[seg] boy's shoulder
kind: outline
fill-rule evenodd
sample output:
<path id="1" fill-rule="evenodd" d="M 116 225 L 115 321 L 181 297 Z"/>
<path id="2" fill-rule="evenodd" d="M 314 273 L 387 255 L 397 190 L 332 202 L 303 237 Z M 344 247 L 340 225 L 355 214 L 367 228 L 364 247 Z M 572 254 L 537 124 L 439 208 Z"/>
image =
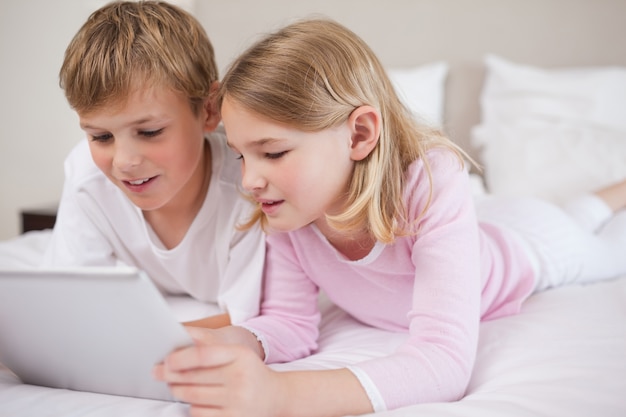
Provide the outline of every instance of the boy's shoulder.
<path id="1" fill-rule="evenodd" d="M 241 163 L 237 155 L 227 144 L 226 134 L 221 123 L 216 130 L 210 133 L 207 137 L 211 147 L 211 151 L 213 166 L 213 173 L 218 175 L 213 178 L 218 180 L 223 184 L 239 186 L 241 179 Z"/>
<path id="2" fill-rule="evenodd" d="M 89 182 L 105 180 L 107 179 L 93 161 L 88 144 L 87 139 L 82 139 L 70 151 L 64 162 L 65 178 L 66 184 L 69 183 L 77 187 Z"/>

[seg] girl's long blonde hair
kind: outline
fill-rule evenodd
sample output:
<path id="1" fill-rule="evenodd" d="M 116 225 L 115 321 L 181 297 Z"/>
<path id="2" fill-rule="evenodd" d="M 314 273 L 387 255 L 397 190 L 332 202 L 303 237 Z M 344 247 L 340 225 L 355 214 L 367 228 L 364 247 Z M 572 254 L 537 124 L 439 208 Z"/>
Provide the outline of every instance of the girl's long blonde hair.
<path id="1" fill-rule="evenodd" d="M 356 162 L 349 187 L 346 207 L 340 215 L 328 216 L 329 223 L 339 231 L 367 231 L 379 241 L 390 243 L 398 236 L 413 232 L 409 226 L 416 221 L 407 219 L 403 196 L 406 170 L 413 161 L 422 158 L 430 177 L 428 162 L 424 155 L 427 149 L 437 146 L 447 147 L 457 154 L 462 165 L 464 153 L 438 130 L 419 123 L 399 99 L 383 67 L 371 49 L 357 35 L 338 23 L 324 19 L 311 19 L 294 23 L 260 40 L 235 60 L 223 79 L 218 97 L 220 107 L 225 96 L 255 113 L 274 121 L 306 131 L 318 131 L 333 127 L 345 121 L 358 106 L 369 105 L 379 110 L 382 118 L 382 126 L 378 144 L 368 157 Z M 258 220 L 264 227 L 266 220 L 259 208 L 245 227 L 250 227 Z"/>

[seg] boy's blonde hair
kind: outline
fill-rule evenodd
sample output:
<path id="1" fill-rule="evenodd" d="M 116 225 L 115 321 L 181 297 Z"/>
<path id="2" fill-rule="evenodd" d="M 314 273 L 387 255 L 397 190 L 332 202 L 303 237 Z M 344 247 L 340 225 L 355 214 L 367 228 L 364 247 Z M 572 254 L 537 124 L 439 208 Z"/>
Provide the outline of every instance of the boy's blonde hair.
<path id="1" fill-rule="evenodd" d="M 343 123 L 358 106 L 369 105 L 379 110 L 382 117 L 382 126 L 378 144 L 367 158 L 356 162 L 349 188 L 347 205 L 340 215 L 328 216 L 329 223 L 338 230 L 351 231 L 368 231 L 378 240 L 389 244 L 397 236 L 415 232 L 406 218 L 403 196 L 406 169 L 413 161 L 422 158 L 430 175 L 427 159 L 423 158 L 426 150 L 435 146 L 444 146 L 454 151 L 463 164 L 462 152 L 439 131 L 417 123 L 409 111 L 400 101 L 383 67 L 371 49 L 355 34 L 335 21 L 314 19 L 294 23 L 261 40 L 250 48 L 233 63 L 222 81 L 218 98 L 219 107 L 226 96 L 253 112 L 278 122 L 306 131 L 318 131 Z M 266 219 L 259 209 L 246 227 L 258 221 L 266 227 Z"/>
<path id="2" fill-rule="evenodd" d="M 184 94 L 189 98 L 193 111 L 197 114 L 204 99 L 209 96 L 212 82 L 219 80 L 212 44 L 200 23 L 192 16 L 183 10 L 166 2 L 152 1 L 125 1 L 107 4 L 92 14 L 77 33 L 66 50 L 60 73 L 60 83 L 71 107 L 79 113 L 88 112 L 107 106 L 123 103 L 134 89 L 156 86 L 166 86 Z"/>

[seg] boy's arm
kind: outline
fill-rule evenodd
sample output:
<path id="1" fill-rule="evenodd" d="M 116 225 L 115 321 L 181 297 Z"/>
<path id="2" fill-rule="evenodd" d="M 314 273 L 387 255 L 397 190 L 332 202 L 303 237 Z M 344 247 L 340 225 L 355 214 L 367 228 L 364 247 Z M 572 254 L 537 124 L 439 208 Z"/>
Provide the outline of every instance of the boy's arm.
<path id="1" fill-rule="evenodd" d="M 182 324 L 189 327 L 198 327 L 215 329 L 231 325 L 230 315 L 228 313 L 218 314 L 219 315 L 209 316 L 201 319 L 185 322 L 182 323 Z"/>

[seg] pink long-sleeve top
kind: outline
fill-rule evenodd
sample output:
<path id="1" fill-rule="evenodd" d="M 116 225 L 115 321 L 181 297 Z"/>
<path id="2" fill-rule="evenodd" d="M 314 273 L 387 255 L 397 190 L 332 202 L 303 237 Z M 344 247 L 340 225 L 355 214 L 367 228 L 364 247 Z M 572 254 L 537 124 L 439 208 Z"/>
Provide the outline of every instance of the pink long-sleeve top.
<path id="1" fill-rule="evenodd" d="M 260 316 L 247 321 L 243 325 L 258 335 L 265 344 L 268 363 L 290 361 L 310 354 L 316 347 L 319 319 L 317 297 L 320 287 L 333 302 L 362 322 L 383 329 L 408 332 L 410 337 L 393 354 L 353 365 L 373 386 L 365 388 L 374 404 L 373 396 L 384 400 L 383 408 L 391 409 L 411 404 L 457 400 L 464 395 L 475 360 L 480 321 L 515 313 L 531 291 L 534 280 L 531 264 L 519 242 L 507 229 L 477 222 L 468 174 L 450 151 L 435 150 L 428 153 L 432 174 L 432 198 L 427 212 L 419 221 L 419 234 L 399 238 L 392 244 L 377 243 L 367 256 L 357 261 L 349 260 L 336 250 L 313 225 L 288 233 L 269 234 L 263 302 Z M 407 170 L 404 196 L 410 218 L 415 219 L 427 204 L 430 184 L 423 162 L 418 160 Z"/>

